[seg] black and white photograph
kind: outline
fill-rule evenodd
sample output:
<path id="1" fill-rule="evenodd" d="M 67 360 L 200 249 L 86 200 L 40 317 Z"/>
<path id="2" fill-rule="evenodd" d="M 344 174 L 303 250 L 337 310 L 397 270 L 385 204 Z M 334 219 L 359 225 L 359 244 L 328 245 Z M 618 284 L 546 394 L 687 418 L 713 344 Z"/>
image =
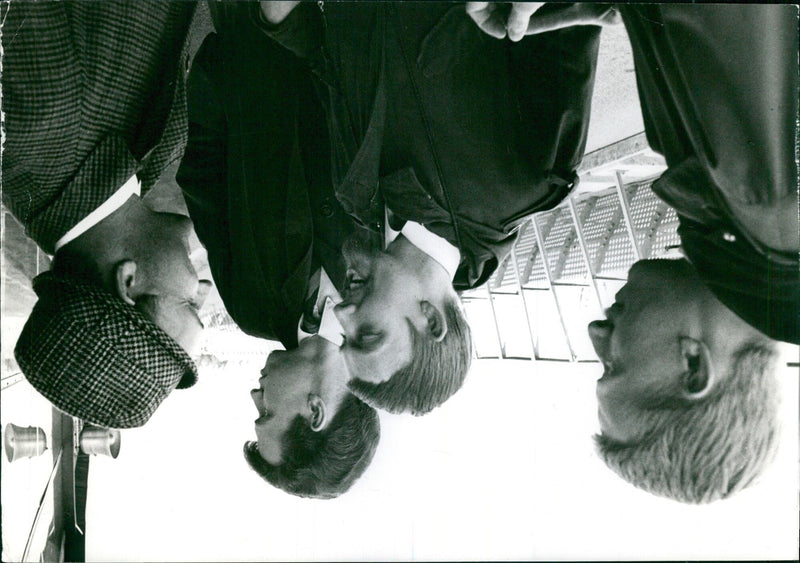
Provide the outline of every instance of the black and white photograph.
<path id="1" fill-rule="evenodd" d="M 800 534 L 800 274 L 798 4 L 176 0 L 0 0 L 0 192 L 2 562 L 717 560 L 797 560 Z"/>

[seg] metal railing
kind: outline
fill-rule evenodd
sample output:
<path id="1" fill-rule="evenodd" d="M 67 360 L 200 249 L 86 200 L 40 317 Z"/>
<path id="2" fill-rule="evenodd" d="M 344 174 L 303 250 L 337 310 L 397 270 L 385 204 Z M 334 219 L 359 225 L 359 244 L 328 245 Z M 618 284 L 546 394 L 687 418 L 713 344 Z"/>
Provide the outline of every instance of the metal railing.
<path id="1" fill-rule="evenodd" d="M 587 319 L 600 317 L 604 308 L 613 303 L 613 293 L 624 284 L 630 265 L 642 258 L 675 256 L 680 243 L 677 233 L 677 215 L 651 191 L 651 183 L 666 169 L 663 159 L 648 148 L 641 134 L 586 156 L 585 160 L 593 165 L 580 170 L 581 181 L 576 191 L 556 208 L 531 216 L 520 225 L 518 240 L 510 253 L 484 287 L 464 292 L 461 297 L 473 331 L 475 358 L 489 358 L 580 362 L 595 361 L 586 332 Z"/>

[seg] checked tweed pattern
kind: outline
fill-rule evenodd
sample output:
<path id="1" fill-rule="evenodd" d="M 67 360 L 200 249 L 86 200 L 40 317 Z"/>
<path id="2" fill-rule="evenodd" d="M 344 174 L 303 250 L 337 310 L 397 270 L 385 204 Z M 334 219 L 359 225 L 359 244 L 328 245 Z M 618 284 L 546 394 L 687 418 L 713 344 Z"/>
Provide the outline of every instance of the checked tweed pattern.
<path id="1" fill-rule="evenodd" d="M 99 288 L 73 279 L 58 277 L 47 271 L 34 279 L 33 285 L 39 299 L 16 345 L 15 356 L 28 381 L 60 410 L 94 424 L 112 428 L 129 428 L 143 425 L 172 390 L 192 386 L 197 378 L 195 365 L 189 356 L 176 342 L 138 310 Z"/>
<path id="2" fill-rule="evenodd" d="M 143 193 L 153 186 L 165 168 L 182 156 L 187 136 L 185 78 L 188 34 L 196 3 L 159 1 L 113 2 L 24 2 L 0 2 L 3 55 L 2 97 L 5 131 L 5 142 L 2 163 L 3 201 L 26 228 L 27 232 L 47 254 L 54 254 L 54 242 L 115 192 L 135 172 L 142 183 Z"/>

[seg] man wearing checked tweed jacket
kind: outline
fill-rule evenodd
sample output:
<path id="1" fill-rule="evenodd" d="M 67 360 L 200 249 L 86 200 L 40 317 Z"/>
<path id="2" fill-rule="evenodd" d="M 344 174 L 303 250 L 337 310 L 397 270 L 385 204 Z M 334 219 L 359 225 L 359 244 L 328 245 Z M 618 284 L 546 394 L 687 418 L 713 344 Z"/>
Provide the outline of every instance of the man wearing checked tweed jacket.
<path id="1" fill-rule="evenodd" d="M 155 184 L 163 169 L 181 157 L 186 141 L 185 76 L 188 34 L 196 4 L 188 2 L 6 2 L 2 6 L 4 56 L 2 81 L 5 139 L 2 163 L 3 201 L 44 251 L 54 256 L 53 268 L 32 282 L 39 299 L 14 349 L 19 365 L 31 384 L 62 411 L 99 425 L 122 428 L 143 425 L 172 389 L 190 386 L 196 379 L 196 368 L 189 356 L 202 328 L 197 312 L 210 284 L 199 280 L 188 258 L 186 240 L 192 224 L 187 218 L 152 211 L 139 197 Z"/>

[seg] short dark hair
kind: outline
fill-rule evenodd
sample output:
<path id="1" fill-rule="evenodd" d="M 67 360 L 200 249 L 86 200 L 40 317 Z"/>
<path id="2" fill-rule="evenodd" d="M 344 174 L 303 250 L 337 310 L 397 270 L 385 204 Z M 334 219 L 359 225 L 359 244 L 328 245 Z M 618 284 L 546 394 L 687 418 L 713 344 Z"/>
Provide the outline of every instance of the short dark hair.
<path id="1" fill-rule="evenodd" d="M 353 393 L 374 407 L 396 414 L 408 412 L 417 416 L 425 414 L 442 404 L 462 386 L 470 366 L 472 355 L 471 331 L 456 297 L 445 301 L 443 308 L 448 330 L 443 340 L 439 342 L 417 332 L 409 322 L 412 339 L 412 362 L 399 370 L 388 380 L 377 384 L 353 378 L 349 381 L 348 386 Z"/>
<path id="2" fill-rule="evenodd" d="M 630 483 L 651 493 L 687 503 L 705 503 L 725 498 L 753 483 L 773 458 L 778 445 L 778 427 L 777 414 L 778 390 L 774 372 L 778 355 L 773 342 L 767 340 L 745 344 L 733 354 L 730 377 L 700 401 L 657 405 L 644 412 L 638 422 L 647 429 L 643 438 L 635 443 L 621 443 L 601 434 L 594 436 L 598 454 L 610 468 Z"/>
<path id="3" fill-rule="evenodd" d="M 258 452 L 256 442 L 245 442 L 244 455 L 250 467 L 272 485 L 296 496 L 325 499 L 334 498 L 347 491 L 363 473 L 372 460 L 380 438 L 380 423 L 376 411 L 349 393 L 326 429 L 318 432 L 312 431 L 306 419 L 298 414 L 282 437 L 281 442 L 283 460 L 280 465 L 273 465 L 264 460 Z"/>

